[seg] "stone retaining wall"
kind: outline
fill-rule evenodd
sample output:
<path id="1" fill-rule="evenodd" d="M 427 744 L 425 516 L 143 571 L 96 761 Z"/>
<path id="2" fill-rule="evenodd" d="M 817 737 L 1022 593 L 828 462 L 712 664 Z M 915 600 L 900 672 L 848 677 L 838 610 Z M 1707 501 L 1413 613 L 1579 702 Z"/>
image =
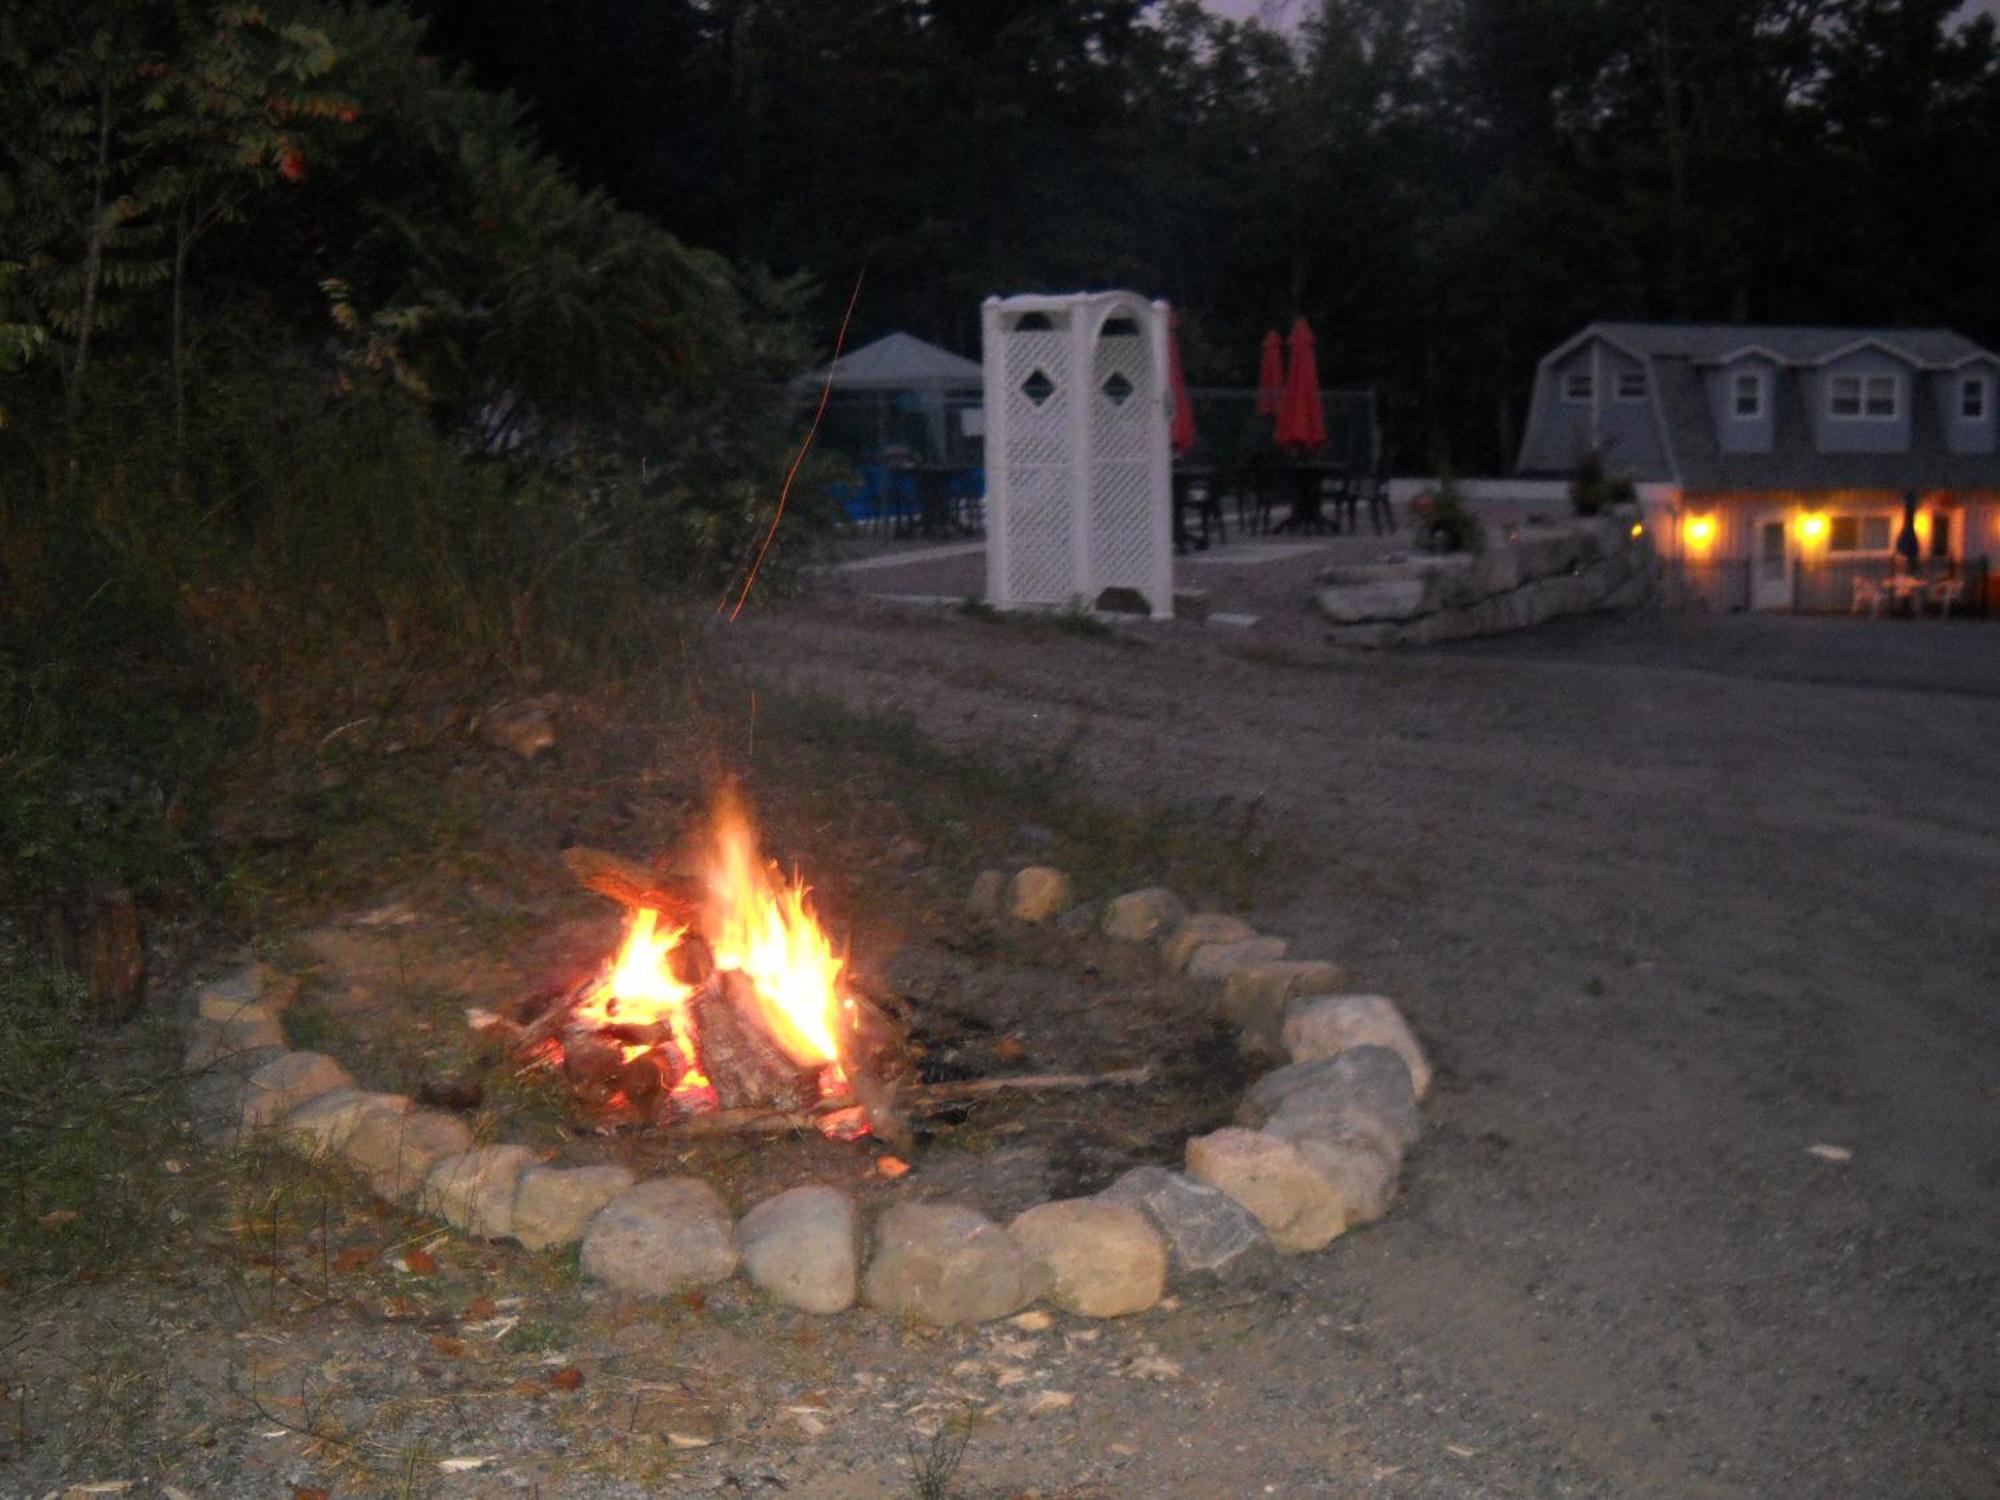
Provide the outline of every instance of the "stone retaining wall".
<path id="1" fill-rule="evenodd" d="M 1415 645 L 1519 629 L 1572 613 L 1635 608 L 1658 597 L 1661 572 L 1650 534 L 1640 527 L 1638 507 L 1618 507 L 1605 515 L 1519 528 L 1511 539 L 1490 536 L 1479 553 L 1425 554 L 1330 568 L 1321 573 L 1314 602 L 1331 626 L 1327 639 L 1336 644 L 1369 647 Z"/>

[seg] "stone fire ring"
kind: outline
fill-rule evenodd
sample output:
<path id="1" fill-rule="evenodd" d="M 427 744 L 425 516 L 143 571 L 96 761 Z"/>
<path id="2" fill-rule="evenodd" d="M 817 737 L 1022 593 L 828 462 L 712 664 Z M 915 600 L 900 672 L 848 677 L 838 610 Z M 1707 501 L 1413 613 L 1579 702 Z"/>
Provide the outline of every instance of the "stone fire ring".
<path id="1" fill-rule="evenodd" d="M 308 1157 L 338 1157 L 363 1174 L 381 1197 L 439 1216 L 463 1234 L 540 1250 L 578 1244 L 584 1273 L 627 1295 L 663 1296 L 741 1273 L 779 1303 L 827 1315 L 863 1302 L 881 1312 L 947 1326 L 1012 1316 L 1040 1298 L 1076 1316 L 1113 1317 L 1153 1307 L 1171 1281 L 1238 1276 L 1269 1256 L 1313 1252 L 1388 1211 L 1432 1076 L 1422 1049 L 1391 1000 L 1341 991 L 1342 969 L 1328 960 L 1287 958 L 1287 943 L 1226 914 L 1191 914 L 1171 892 L 1153 887 L 1119 896 L 1091 917 L 1109 938 L 1152 947 L 1162 965 L 1202 980 L 1248 1054 L 1280 1065 L 1256 1079 L 1239 1104 L 1238 1124 L 1187 1140 L 1184 1172 L 1151 1165 L 1133 1168 L 1096 1196 L 1038 1203 L 1003 1226 L 959 1203 L 899 1203 L 879 1213 L 869 1234 L 850 1195 L 821 1183 L 782 1190 L 734 1220 L 713 1187 L 696 1177 L 637 1178 L 623 1166 L 547 1167 L 523 1144 L 475 1144 L 464 1121 L 397 1095 L 363 1091 L 331 1056 L 286 1049 L 279 1018 L 298 985 L 258 964 L 198 987 L 186 1012 L 186 1056 L 196 1120 L 218 1145 L 267 1131 Z M 1071 908 L 1070 882 L 1060 870 L 1042 866 L 980 874 L 967 902 L 976 915 L 1046 924 Z"/>

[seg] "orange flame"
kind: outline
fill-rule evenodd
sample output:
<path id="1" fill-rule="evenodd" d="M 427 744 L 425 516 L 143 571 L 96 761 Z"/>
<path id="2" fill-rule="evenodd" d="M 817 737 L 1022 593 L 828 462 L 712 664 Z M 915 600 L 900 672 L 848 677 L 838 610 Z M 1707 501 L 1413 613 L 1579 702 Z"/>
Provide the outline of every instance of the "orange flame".
<path id="1" fill-rule="evenodd" d="M 807 886 L 781 881 L 758 855 L 751 825 L 734 798 L 726 796 L 718 805 L 705 877 L 707 896 L 704 919 L 717 969 L 736 969 L 749 979 L 762 1022 L 775 1043 L 800 1068 L 821 1068 L 823 1092 L 842 1092 L 845 1080 L 838 1037 L 850 1002 L 838 985 L 844 965 L 809 907 Z M 576 1010 L 577 1019 L 596 1026 L 668 1024 L 675 1045 L 692 1069 L 676 1085 L 676 1095 L 711 1087 L 699 1068 L 698 1040 L 689 1001 L 696 991 L 675 977 L 671 959 L 688 929 L 659 926 L 659 912 L 643 907 L 632 912 L 619 952 L 608 971 Z M 627 1061 L 651 1049 L 627 1044 Z"/>

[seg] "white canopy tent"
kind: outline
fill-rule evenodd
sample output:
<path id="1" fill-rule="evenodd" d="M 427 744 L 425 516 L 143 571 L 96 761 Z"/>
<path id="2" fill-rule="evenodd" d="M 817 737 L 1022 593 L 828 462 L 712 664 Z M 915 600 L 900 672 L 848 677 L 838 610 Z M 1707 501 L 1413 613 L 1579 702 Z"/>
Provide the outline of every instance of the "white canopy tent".
<path id="1" fill-rule="evenodd" d="M 800 393 L 814 399 L 831 378 L 833 401 L 829 413 L 835 447 L 863 442 L 873 451 L 850 455 L 858 459 L 873 459 L 893 445 L 908 447 L 933 460 L 962 459 L 978 435 L 976 419 L 969 428 L 958 414 L 981 410 L 983 370 L 979 363 L 906 333 L 896 332 L 847 353 L 797 383 Z"/>

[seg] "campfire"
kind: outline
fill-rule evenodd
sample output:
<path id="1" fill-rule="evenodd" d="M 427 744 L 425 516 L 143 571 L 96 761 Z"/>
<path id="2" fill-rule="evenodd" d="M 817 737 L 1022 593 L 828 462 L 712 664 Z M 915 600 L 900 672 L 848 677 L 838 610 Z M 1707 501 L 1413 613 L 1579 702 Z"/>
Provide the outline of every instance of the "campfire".
<path id="1" fill-rule="evenodd" d="M 722 796 L 693 874 L 667 875 L 598 850 L 571 849 L 564 860 L 582 883 L 628 908 L 619 950 L 585 979 L 531 1001 L 503 1024 L 524 1064 L 557 1070 L 583 1105 L 607 1117 L 633 1123 L 755 1129 L 809 1124 L 833 1138 L 903 1134 L 888 1085 L 904 1070 L 898 1029 L 843 981 L 847 966 L 811 906 L 809 888 L 798 878 L 785 879 L 759 852 L 753 828 L 737 798 Z"/>

